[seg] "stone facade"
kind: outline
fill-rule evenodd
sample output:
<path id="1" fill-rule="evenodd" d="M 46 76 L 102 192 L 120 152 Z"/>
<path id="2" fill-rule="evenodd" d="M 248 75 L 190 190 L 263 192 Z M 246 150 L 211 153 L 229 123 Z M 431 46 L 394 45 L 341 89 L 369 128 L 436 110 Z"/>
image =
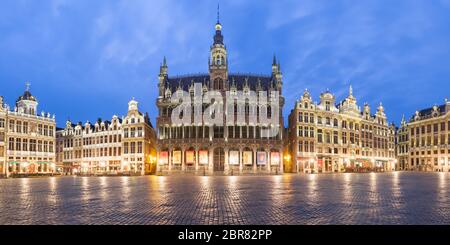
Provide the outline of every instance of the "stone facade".
<path id="1" fill-rule="evenodd" d="M 430 171 L 450 171 L 450 102 L 446 99 L 444 104 L 418 111 L 411 117 L 409 121 L 403 120 L 398 131 L 398 155 L 400 166 L 405 170 Z"/>
<path id="2" fill-rule="evenodd" d="M 262 76 L 250 74 L 233 74 L 228 72 L 228 53 L 223 41 L 222 26 L 219 21 L 215 26 L 214 41 L 210 49 L 209 68 L 209 73 L 191 76 L 169 77 L 167 62 L 165 58 L 160 68 L 158 87 L 159 95 L 156 102 L 159 112 L 157 119 L 158 141 L 158 174 L 188 173 L 204 175 L 223 174 L 227 175 L 248 174 L 275 174 L 283 172 L 283 122 L 282 109 L 285 101 L 281 94 L 282 88 L 282 76 L 280 65 L 274 57 L 271 74 Z M 236 95 L 241 92 L 245 97 L 253 90 L 261 98 L 259 92 L 264 93 L 269 99 L 264 109 L 259 108 L 254 102 L 246 101 L 246 98 L 237 98 L 245 105 L 241 107 L 234 105 L 223 117 L 223 123 L 213 124 L 207 122 L 200 117 L 199 121 L 193 120 L 188 123 L 178 124 L 172 121 L 172 113 L 180 104 L 172 101 L 172 97 L 177 94 L 188 93 L 193 99 L 197 92 L 204 97 L 210 91 L 215 91 L 225 99 L 218 104 L 221 106 L 227 103 L 226 94 Z M 194 101 L 191 108 L 192 112 L 203 115 L 208 112 L 208 103 Z M 254 121 L 250 119 L 251 110 L 255 110 L 256 117 L 260 118 L 262 111 L 266 111 L 269 118 L 274 114 L 275 123 L 266 123 L 259 119 Z M 274 137 L 262 134 L 267 128 L 276 128 L 278 132 Z M 274 99 L 270 96 L 272 92 L 279 96 L 276 106 L 272 108 Z M 245 122 L 239 123 L 235 119 L 240 116 L 245 117 Z M 195 84 L 200 84 L 200 91 L 195 91 Z M 234 118 L 231 123 L 229 118 Z"/>
<path id="3" fill-rule="evenodd" d="M 396 161 L 395 156 L 395 127 L 388 124 L 383 105 L 380 104 L 376 113 L 372 115 L 368 104 L 365 104 L 363 110 L 358 106 L 350 86 L 348 97 L 336 105 L 336 97 L 328 91 L 321 94 L 319 104 L 315 103 L 307 89 L 296 104 L 289 117 L 289 136 L 288 147 L 290 151 L 294 172 L 315 173 L 338 172 L 385 171 L 395 170 Z"/>
<path id="4" fill-rule="evenodd" d="M 48 113 L 42 112 L 39 116 L 37 113 L 38 100 L 32 95 L 29 89 L 29 84 L 23 95 L 17 99 L 15 108 L 11 111 L 9 106 L 5 104 L 2 97 L 0 97 L 0 175 L 7 176 L 46 175 L 51 175 L 57 171 L 55 163 L 55 134 L 56 128 L 55 117 Z"/>
<path id="5" fill-rule="evenodd" d="M 111 121 L 103 121 L 100 119 L 94 124 L 88 122 L 83 125 L 81 123 L 73 124 L 69 121 L 66 122 L 66 127 L 57 132 L 57 142 L 59 142 L 57 149 L 58 161 L 58 165 L 63 166 L 64 174 L 95 175 L 141 175 L 153 173 L 156 171 L 155 132 L 149 120 L 148 115 L 144 115 L 138 111 L 138 102 L 133 99 L 129 102 L 128 113 L 125 117 L 121 118 L 113 116 Z"/>

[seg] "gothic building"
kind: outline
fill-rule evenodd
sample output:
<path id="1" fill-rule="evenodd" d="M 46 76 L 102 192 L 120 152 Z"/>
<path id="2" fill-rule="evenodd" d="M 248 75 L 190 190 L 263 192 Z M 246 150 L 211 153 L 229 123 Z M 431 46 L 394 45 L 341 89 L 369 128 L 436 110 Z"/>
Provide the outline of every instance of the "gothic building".
<path id="1" fill-rule="evenodd" d="M 154 173 L 156 169 L 156 153 L 155 149 L 156 141 L 155 132 L 151 124 L 148 116 L 141 113 L 138 109 L 138 102 L 133 99 L 128 103 L 128 112 L 126 116 L 121 118 L 114 115 L 110 121 L 104 121 L 100 119 L 93 124 L 88 121 L 83 126 L 82 123 L 74 124 L 70 121 L 66 121 L 66 127 L 57 132 L 57 147 L 58 165 L 63 166 L 64 174 L 93 175 L 141 175 Z"/>
<path id="2" fill-rule="evenodd" d="M 328 91 L 320 94 L 320 102 L 316 104 L 307 90 L 297 102 L 289 117 L 289 136 L 288 147 L 291 153 L 294 172 L 315 173 L 333 172 L 378 171 L 391 171 L 396 169 L 395 148 L 395 127 L 388 124 L 384 108 L 380 103 L 377 111 L 373 116 L 367 103 L 361 111 L 353 94 L 352 86 L 350 87 L 348 96 L 341 102 L 337 103 L 334 95 Z"/>
<path id="3" fill-rule="evenodd" d="M 450 171 L 450 102 L 446 99 L 444 104 L 438 105 L 415 112 L 408 122 L 404 118 L 398 131 L 398 159 L 402 170 L 433 171 Z"/>
<path id="4" fill-rule="evenodd" d="M 156 102 L 159 112 L 157 119 L 157 134 L 158 170 L 158 174 L 186 173 L 210 175 L 215 174 L 223 175 L 264 173 L 269 174 L 283 173 L 283 167 L 281 163 L 283 149 L 283 124 L 282 109 L 285 102 L 281 92 L 283 83 L 280 65 L 274 56 L 271 75 L 258 75 L 229 72 L 228 53 L 224 41 L 221 24 L 218 18 L 208 61 L 209 72 L 205 74 L 180 76 L 174 77 L 169 75 L 167 62 L 165 57 L 161 65 L 158 84 L 159 94 Z M 241 100 L 244 106 L 233 105 L 226 109 L 219 109 L 218 113 L 224 114 L 219 123 L 211 123 L 202 118 L 194 119 L 195 115 L 204 115 L 210 113 L 209 104 L 195 99 L 195 95 L 205 96 L 211 91 L 217 91 L 224 101 L 214 101 L 221 106 L 228 103 L 226 94 L 238 95 L 242 93 L 244 98 L 238 96 L 237 101 Z M 179 123 L 172 121 L 172 114 L 181 103 L 173 100 L 173 96 L 184 93 L 189 95 L 194 102 L 189 106 L 194 118 L 189 122 Z M 259 101 L 264 96 L 268 97 L 267 103 L 257 105 L 255 101 L 246 99 L 252 91 L 256 93 Z M 261 119 L 263 113 L 269 118 L 275 119 L 272 124 Z M 269 128 L 278 131 L 275 135 L 264 134 Z M 236 121 L 238 116 L 243 116 L 244 121 Z M 256 115 L 257 120 L 251 120 L 251 115 Z M 277 99 L 272 94 L 276 94 Z"/>
<path id="5" fill-rule="evenodd" d="M 3 97 L 0 96 L 0 175 L 9 176 L 40 175 L 49 175 L 56 172 L 55 157 L 55 132 L 56 128 L 55 117 L 42 111 L 40 115 L 37 114 L 38 99 L 32 95 L 29 89 L 29 84 L 27 84 L 27 88 L 23 95 L 17 99 L 13 110 L 3 102 Z"/>

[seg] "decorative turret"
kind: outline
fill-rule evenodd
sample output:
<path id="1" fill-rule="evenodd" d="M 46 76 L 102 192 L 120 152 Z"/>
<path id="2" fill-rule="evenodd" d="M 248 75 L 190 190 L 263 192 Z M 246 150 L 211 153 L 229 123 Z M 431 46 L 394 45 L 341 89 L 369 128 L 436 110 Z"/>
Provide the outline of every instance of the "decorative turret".
<path id="1" fill-rule="evenodd" d="M 26 82 L 26 89 L 23 95 L 18 98 L 16 102 L 17 111 L 21 113 L 29 114 L 32 115 L 36 115 L 37 113 L 37 108 L 38 102 L 36 98 L 31 94 L 30 89 L 30 83 Z"/>
<path id="2" fill-rule="evenodd" d="M 378 112 L 380 113 L 384 113 L 384 108 L 382 104 L 382 103 L 381 101 L 378 108 Z"/>
<path id="3" fill-rule="evenodd" d="M 228 66 L 227 51 L 223 41 L 224 39 L 222 33 L 222 26 L 220 22 L 219 9 L 218 5 L 217 14 L 217 22 L 215 26 L 215 30 L 214 41 L 210 49 L 209 67 L 210 79 L 210 88 L 216 90 L 222 90 L 227 88 L 228 72 Z"/>
<path id="4" fill-rule="evenodd" d="M 163 62 L 160 67 L 160 75 L 165 76 L 169 73 L 166 72 L 168 72 L 168 68 L 166 58 L 164 55 Z"/>
<path id="5" fill-rule="evenodd" d="M 305 89 L 302 97 L 302 101 L 305 100 L 309 102 L 313 101 L 312 100 L 311 96 L 308 90 L 309 89 Z"/>
<path id="6" fill-rule="evenodd" d="M 355 97 L 353 95 L 353 89 L 351 85 L 350 84 L 349 90 L 349 94 L 348 98 L 351 99 L 355 99 Z"/>
<path id="7" fill-rule="evenodd" d="M 138 103 L 135 99 L 134 96 L 130 102 L 129 100 L 128 107 L 128 112 L 137 111 L 138 111 Z"/>
<path id="8" fill-rule="evenodd" d="M 403 113 L 401 123 L 401 127 L 402 127 L 406 126 L 406 122 L 407 123 L 405 119 L 405 115 Z"/>
<path id="9" fill-rule="evenodd" d="M 450 111 L 450 102 L 447 97 L 446 99 L 445 97 L 445 110 L 446 112 Z"/>
<path id="10" fill-rule="evenodd" d="M 282 86 L 283 85 L 282 78 L 281 65 L 278 59 L 278 64 L 276 63 L 277 61 L 275 55 L 274 57 L 272 67 L 272 75 L 274 78 L 276 83 L 276 87 L 280 94 L 281 96 Z"/>
<path id="11" fill-rule="evenodd" d="M 340 108 L 341 112 L 343 112 L 356 115 L 360 115 L 360 109 L 357 104 L 356 98 L 353 95 L 353 89 L 351 85 L 350 85 L 349 89 L 349 93 L 347 97 L 342 103 Z"/>
<path id="12" fill-rule="evenodd" d="M 370 107 L 368 103 L 365 103 L 364 105 L 363 114 L 366 119 L 370 118 L 371 116 L 371 111 Z"/>
<path id="13" fill-rule="evenodd" d="M 312 98 L 308 90 L 306 89 L 305 88 L 303 95 L 301 97 L 299 105 L 303 108 L 308 109 L 309 109 L 309 108 L 312 103 Z"/>
<path id="14" fill-rule="evenodd" d="M 384 108 L 381 102 L 380 103 L 380 104 L 377 111 L 376 116 L 376 118 L 380 121 L 378 122 L 384 125 L 386 124 L 386 116 Z"/>
<path id="15" fill-rule="evenodd" d="M 159 98 L 162 98 L 164 95 L 164 84 L 168 76 L 168 68 L 166 58 L 164 55 L 163 63 L 160 66 L 160 73 L 158 77 L 159 81 L 158 87 L 159 89 Z"/>
<path id="16" fill-rule="evenodd" d="M 272 74 L 275 75 L 278 73 L 278 66 L 275 54 L 274 54 L 273 58 L 272 67 Z"/>

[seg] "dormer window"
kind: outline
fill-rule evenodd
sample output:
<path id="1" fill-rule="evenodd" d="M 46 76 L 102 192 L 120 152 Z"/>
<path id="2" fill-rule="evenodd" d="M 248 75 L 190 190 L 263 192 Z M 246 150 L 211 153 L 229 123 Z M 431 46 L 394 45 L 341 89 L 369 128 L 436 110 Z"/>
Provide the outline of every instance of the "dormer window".
<path id="1" fill-rule="evenodd" d="M 325 109 L 326 111 L 330 111 L 331 109 L 331 103 L 328 101 L 326 101 L 325 104 Z"/>

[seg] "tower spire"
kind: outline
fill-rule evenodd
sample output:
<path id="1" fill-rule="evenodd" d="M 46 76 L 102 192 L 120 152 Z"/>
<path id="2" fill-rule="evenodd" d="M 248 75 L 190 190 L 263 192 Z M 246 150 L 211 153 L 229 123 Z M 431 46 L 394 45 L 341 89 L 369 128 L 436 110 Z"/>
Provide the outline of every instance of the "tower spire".
<path id="1" fill-rule="evenodd" d="M 217 12 L 217 23 L 215 24 L 215 28 L 216 32 L 214 38 L 214 44 L 219 44 L 223 45 L 223 37 L 221 32 L 222 28 L 222 26 L 220 22 L 220 8 L 218 3 Z"/>
<path id="2" fill-rule="evenodd" d="M 221 23 L 220 22 L 220 5 L 218 2 L 217 11 L 217 24 Z"/>
<path id="3" fill-rule="evenodd" d="M 25 83 L 26 87 L 26 91 L 29 91 L 30 89 L 30 85 L 32 85 L 28 82 Z"/>

